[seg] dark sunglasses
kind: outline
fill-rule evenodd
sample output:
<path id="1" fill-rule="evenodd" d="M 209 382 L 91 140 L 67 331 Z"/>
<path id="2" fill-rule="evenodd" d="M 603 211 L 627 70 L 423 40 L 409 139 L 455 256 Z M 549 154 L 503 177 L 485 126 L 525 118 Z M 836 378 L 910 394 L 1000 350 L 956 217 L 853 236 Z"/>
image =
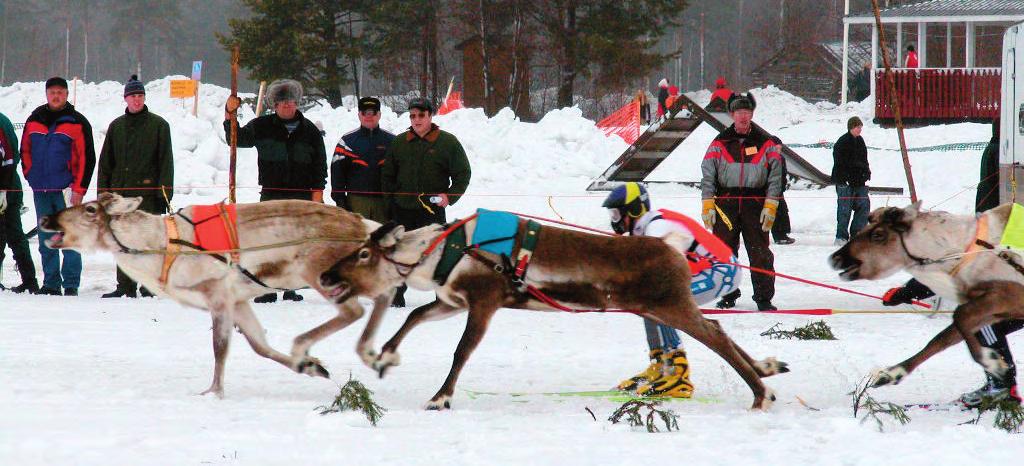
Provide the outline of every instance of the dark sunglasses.
<path id="1" fill-rule="evenodd" d="M 378 112 L 377 110 L 364 110 L 360 112 L 361 115 L 366 116 L 375 116 L 379 113 Z"/>
<path id="2" fill-rule="evenodd" d="M 428 118 L 427 117 L 431 115 L 427 112 L 422 112 L 418 113 L 410 112 L 409 117 L 410 115 L 410 119 Z"/>

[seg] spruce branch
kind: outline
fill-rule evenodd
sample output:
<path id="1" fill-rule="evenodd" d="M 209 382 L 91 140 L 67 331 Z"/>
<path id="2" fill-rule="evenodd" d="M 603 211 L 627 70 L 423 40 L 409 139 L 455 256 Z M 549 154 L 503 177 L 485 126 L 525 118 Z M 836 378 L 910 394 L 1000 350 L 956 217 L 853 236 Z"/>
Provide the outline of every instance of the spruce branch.
<path id="1" fill-rule="evenodd" d="M 319 410 L 319 414 L 324 415 L 331 413 L 347 411 L 357 411 L 363 413 L 372 426 L 376 426 L 386 409 L 376 403 L 372 398 L 373 392 L 367 388 L 360 382 L 353 379 L 351 373 L 349 379 L 340 389 L 332 404 L 328 406 L 319 406 L 315 409 Z"/>
<path id="2" fill-rule="evenodd" d="M 678 423 L 678 415 L 671 410 L 661 410 L 656 408 L 661 405 L 662 401 L 629 400 L 621 406 L 608 418 L 614 424 L 621 422 L 625 418 L 626 422 L 632 427 L 645 427 L 649 433 L 655 433 L 660 431 L 657 426 L 656 417 L 664 423 L 667 431 L 679 430 Z M 640 412 L 643 408 L 647 409 L 646 416 Z"/>
<path id="3" fill-rule="evenodd" d="M 867 392 L 871 384 L 871 377 L 867 376 L 858 385 L 854 391 L 849 394 L 853 396 L 853 414 L 856 419 L 861 409 L 865 410 L 866 414 L 860 418 L 861 424 L 865 423 L 869 419 L 874 420 L 880 433 L 884 431 L 884 424 L 881 415 L 885 415 L 890 416 L 902 426 L 910 422 L 910 418 L 905 407 L 889 402 L 879 401 L 870 396 Z"/>
<path id="4" fill-rule="evenodd" d="M 759 335 L 774 339 L 822 340 L 837 340 L 828 324 L 822 320 L 789 330 L 784 330 L 780 328 L 782 324 L 781 321 Z"/>

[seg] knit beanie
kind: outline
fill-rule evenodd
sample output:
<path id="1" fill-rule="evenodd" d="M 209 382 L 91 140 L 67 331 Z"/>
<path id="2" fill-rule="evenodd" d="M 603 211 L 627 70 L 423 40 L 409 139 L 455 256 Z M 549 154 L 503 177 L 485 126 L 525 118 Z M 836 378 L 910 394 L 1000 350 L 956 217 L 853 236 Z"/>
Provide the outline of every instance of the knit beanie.
<path id="1" fill-rule="evenodd" d="M 61 87 L 68 90 L 68 83 L 64 78 L 60 77 L 50 77 L 45 83 L 45 89 L 49 89 L 51 87 L 56 86 Z"/>
<path id="2" fill-rule="evenodd" d="M 848 121 L 848 130 L 851 130 L 857 127 L 859 127 L 863 126 L 863 122 L 862 121 L 859 117 L 855 116 L 852 116 Z"/>
<path id="3" fill-rule="evenodd" d="M 124 88 L 124 97 L 140 94 L 145 95 L 146 93 L 143 83 L 139 80 L 137 75 L 133 74 L 129 79 L 126 84 Z"/>

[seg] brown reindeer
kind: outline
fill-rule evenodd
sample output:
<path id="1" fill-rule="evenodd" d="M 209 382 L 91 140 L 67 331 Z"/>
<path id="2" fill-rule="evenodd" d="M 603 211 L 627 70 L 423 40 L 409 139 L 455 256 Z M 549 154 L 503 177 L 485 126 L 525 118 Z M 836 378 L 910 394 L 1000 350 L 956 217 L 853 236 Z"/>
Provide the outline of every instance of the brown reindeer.
<path id="1" fill-rule="evenodd" d="M 753 409 L 767 409 L 775 398 L 760 378 L 788 371 L 785 364 L 771 358 L 756 362 L 726 335 L 717 321 L 704 318 L 690 292 L 690 269 L 683 254 L 660 239 L 648 237 L 606 237 L 546 226 L 541 232 L 524 280 L 561 306 L 597 309 L 619 308 L 636 310 L 637 314 L 682 330 L 714 351 L 729 363 L 749 386 L 754 396 Z M 328 296 L 344 303 L 356 296 L 381 296 L 403 283 L 418 289 L 436 291 L 438 299 L 413 311 L 399 330 L 384 346 L 373 366 L 383 376 L 388 367 L 399 364 L 398 347 L 403 338 L 417 325 L 427 320 L 443 319 L 468 310 L 466 328 L 455 352 L 453 364 L 446 380 L 427 405 L 427 409 L 448 409 L 460 371 L 483 336 L 494 313 L 500 308 L 552 311 L 557 308 L 523 292 L 507 275 L 494 269 L 499 258 L 489 253 L 479 252 L 484 261 L 464 254 L 442 286 L 434 282 L 432 276 L 441 258 L 441 248 L 423 254 L 445 231 L 435 224 L 406 233 L 402 227 L 389 224 L 375 231 L 368 242 L 352 255 L 341 260 L 321 275 L 320 283 Z M 525 229 L 521 220 L 515 247 L 521 245 Z M 471 237 L 477 220 L 466 223 L 467 237 Z"/>
<path id="2" fill-rule="evenodd" d="M 192 307 L 208 310 L 211 314 L 215 364 L 213 382 L 205 392 L 223 396 L 223 373 L 233 327 L 237 327 L 257 354 L 275 361 L 298 373 L 324 377 L 330 376 L 318 360 L 308 355 L 309 348 L 317 342 L 347 326 L 363 314 L 363 309 L 356 300 L 334 300 L 339 315 L 294 338 L 290 354 L 281 353 L 267 344 L 264 331 L 247 300 L 267 292 L 268 288 L 293 289 L 309 286 L 320 291 L 319 274 L 357 249 L 367 237 L 367 231 L 380 225 L 338 208 L 305 201 L 277 201 L 237 205 L 237 235 L 240 251 L 236 264 L 227 263 L 229 254 L 179 255 L 168 267 L 167 256 L 160 252 L 170 249 L 167 219 L 172 221 L 181 241 L 195 243 L 194 230 L 188 220 L 197 221 L 190 206 L 171 216 L 158 216 L 136 210 L 142 198 L 123 198 L 117 194 L 103 193 L 97 199 L 41 219 L 41 229 L 57 233 L 48 241 L 48 246 L 86 251 L 111 251 L 118 266 L 134 279 L 159 295 Z M 377 322 L 390 300 L 390 296 L 376 297 L 372 322 Z M 364 333 L 358 351 L 367 362 L 374 360 L 368 344 L 368 334 Z M 181 246 L 182 252 L 196 252 L 190 248 Z"/>
<path id="3" fill-rule="evenodd" d="M 1024 319 L 1024 262 L 1017 253 L 997 248 L 1010 214 L 1012 204 L 1006 204 L 977 215 L 955 215 L 944 212 L 921 212 L 919 202 L 905 208 L 879 208 L 870 214 L 869 224 L 840 249 L 830 256 L 831 265 L 844 280 L 881 279 L 903 269 L 941 296 L 960 303 L 953 315 L 953 323 L 937 335 L 918 353 L 899 364 L 880 371 L 874 375 L 873 386 L 897 384 L 930 357 L 961 341 L 965 341 L 974 360 L 995 377 L 1003 378 L 1008 366 L 994 350 L 981 346 L 974 334 L 980 327 L 1010 319 Z"/>

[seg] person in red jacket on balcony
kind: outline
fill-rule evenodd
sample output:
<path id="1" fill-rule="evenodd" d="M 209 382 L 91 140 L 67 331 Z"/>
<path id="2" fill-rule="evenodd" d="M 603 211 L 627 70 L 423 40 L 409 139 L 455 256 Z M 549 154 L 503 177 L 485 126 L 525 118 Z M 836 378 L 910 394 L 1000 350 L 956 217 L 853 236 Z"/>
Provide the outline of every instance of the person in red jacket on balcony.
<path id="1" fill-rule="evenodd" d="M 905 62 L 905 68 L 919 68 L 919 62 L 917 53 L 916 53 L 914 45 L 908 45 L 907 50 Z"/>
<path id="2" fill-rule="evenodd" d="M 729 88 L 725 78 L 720 76 L 716 79 L 715 85 L 716 89 L 712 94 L 710 99 L 709 108 L 710 109 L 721 111 L 725 111 L 729 98 L 735 93 Z"/>

